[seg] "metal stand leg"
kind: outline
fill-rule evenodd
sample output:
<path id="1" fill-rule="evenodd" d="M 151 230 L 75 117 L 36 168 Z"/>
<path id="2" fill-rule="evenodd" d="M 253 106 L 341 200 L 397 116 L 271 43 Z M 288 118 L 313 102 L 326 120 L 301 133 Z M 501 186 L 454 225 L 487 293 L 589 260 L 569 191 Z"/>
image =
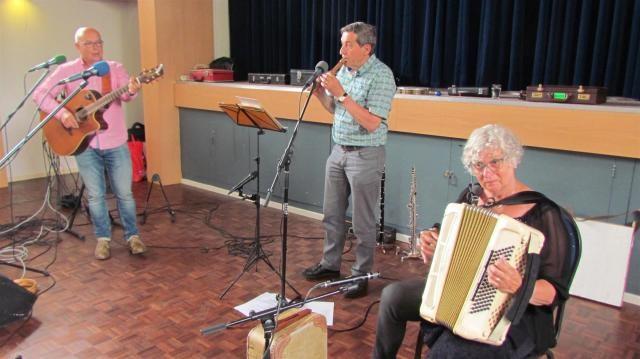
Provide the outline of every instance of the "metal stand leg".
<path id="1" fill-rule="evenodd" d="M 76 201 L 70 218 L 68 228 L 64 231 L 80 240 L 85 240 L 85 236 L 80 234 L 74 230 L 72 228 L 74 224 L 77 215 L 82 206 L 82 199 L 85 189 L 85 185 L 83 183 Z"/>
<path id="2" fill-rule="evenodd" d="M 238 190 L 241 198 L 248 199 L 253 201 L 256 209 L 255 235 L 254 248 L 243 269 L 238 275 L 223 292 L 219 298 L 222 299 L 226 294 L 241 277 L 245 273 L 252 267 L 258 263 L 258 259 L 264 261 L 272 271 L 280 277 L 281 281 L 281 292 L 279 300 L 286 301 L 284 297 L 284 288 L 285 282 L 301 298 L 301 294 L 285 279 L 286 270 L 283 266 L 281 273 L 276 269 L 269 260 L 267 255 L 263 249 L 260 240 L 260 206 L 261 206 L 259 193 L 260 183 L 260 148 L 259 144 L 260 136 L 264 133 L 260 128 L 257 137 L 257 157 L 255 158 L 256 166 L 255 177 L 253 173 L 244 180 L 238 185 L 233 188 L 231 192 Z M 242 191 L 243 186 L 250 181 L 254 176 L 256 180 L 256 193 L 250 196 L 244 195 Z M 283 244 L 285 241 L 287 224 L 286 226 L 286 218 L 283 224 Z M 286 248 L 283 248 L 283 259 L 286 252 Z"/>
<path id="3" fill-rule="evenodd" d="M 175 212 L 172 208 L 167 196 L 164 190 L 159 174 L 155 173 L 157 174 L 153 174 L 151 183 L 148 189 L 143 213 L 141 215 L 142 217 L 139 224 L 145 224 L 147 218 L 149 214 L 148 208 L 150 196 L 153 188 L 154 183 L 157 182 L 160 186 L 161 191 L 165 201 L 167 211 L 170 215 L 172 224 L 175 222 Z"/>

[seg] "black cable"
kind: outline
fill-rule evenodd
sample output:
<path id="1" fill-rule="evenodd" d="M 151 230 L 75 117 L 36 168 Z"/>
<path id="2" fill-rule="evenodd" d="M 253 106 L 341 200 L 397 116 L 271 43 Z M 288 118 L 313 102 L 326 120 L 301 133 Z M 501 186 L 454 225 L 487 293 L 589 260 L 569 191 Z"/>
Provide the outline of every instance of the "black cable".
<path id="1" fill-rule="evenodd" d="M 364 317 L 359 323 L 352 327 L 344 329 L 339 329 L 329 328 L 330 331 L 337 333 L 342 333 L 352 331 L 361 327 L 366 321 L 371 310 L 374 305 L 379 303 L 380 301 L 381 300 L 376 300 L 369 305 L 365 313 Z"/>

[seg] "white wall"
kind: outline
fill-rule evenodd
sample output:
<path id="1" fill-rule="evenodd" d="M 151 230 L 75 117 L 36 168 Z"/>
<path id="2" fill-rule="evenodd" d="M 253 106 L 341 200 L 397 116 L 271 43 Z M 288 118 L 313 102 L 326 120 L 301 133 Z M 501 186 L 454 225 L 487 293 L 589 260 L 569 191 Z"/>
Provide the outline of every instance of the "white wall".
<path id="1" fill-rule="evenodd" d="M 213 0 L 213 17 L 214 51 L 214 58 L 226 56 L 226 57 L 230 56 L 230 44 L 229 21 L 229 11 L 228 6 L 229 0 Z"/>
<path id="2" fill-rule="evenodd" d="M 140 71 L 139 37 L 137 7 L 136 0 L 0 0 L 0 117 L 2 123 L 19 102 L 25 92 L 23 85 L 24 74 L 28 68 L 59 54 L 64 54 L 70 61 L 78 56 L 73 44 L 73 36 L 76 29 L 81 26 L 94 26 L 100 31 L 105 42 L 105 58 L 122 62 L 133 75 Z M 43 176 L 45 171 L 41 142 L 42 136 L 38 132 L 11 163 L 11 176 L 14 181 Z M 35 106 L 29 99 L 24 107 L 15 115 L 7 128 L 9 149 L 25 135 L 30 127 Z M 143 122 L 142 104 L 140 98 L 125 105 L 128 125 L 136 121 Z M 42 73 L 38 72 L 29 74 L 26 79 L 26 89 L 29 89 Z M 73 171 L 76 167 L 72 158 L 69 162 Z M 61 164 L 66 167 L 64 159 Z"/>

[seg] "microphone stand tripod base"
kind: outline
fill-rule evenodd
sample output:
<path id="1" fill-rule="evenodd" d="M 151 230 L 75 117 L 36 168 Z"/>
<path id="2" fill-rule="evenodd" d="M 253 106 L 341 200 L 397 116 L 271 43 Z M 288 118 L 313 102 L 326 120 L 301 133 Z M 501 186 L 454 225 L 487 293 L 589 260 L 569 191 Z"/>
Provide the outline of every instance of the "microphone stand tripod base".
<path id="1" fill-rule="evenodd" d="M 397 255 L 400 248 L 395 245 L 396 244 L 379 243 L 378 242 L 377 247 L 383 254 L 387 254 L 389 252 L 395 252 Z"/>
<path id="2" fill-rule="evenodd" d="M 396 249 L 396 255 L 401 255 L 401 262 L 403 262 L 406 260 L 413 259 L 417 259 L 421 260 L 422 256 L 420 252 L 417 248 L 418 247 L 410 248 L 409 249 L 402 251 L 398 246 Z"/>

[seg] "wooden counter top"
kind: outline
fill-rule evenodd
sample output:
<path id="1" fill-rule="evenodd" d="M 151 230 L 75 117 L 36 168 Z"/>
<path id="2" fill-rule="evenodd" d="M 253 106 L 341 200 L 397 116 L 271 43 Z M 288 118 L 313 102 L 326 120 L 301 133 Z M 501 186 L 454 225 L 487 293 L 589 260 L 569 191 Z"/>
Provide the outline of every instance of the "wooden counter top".
<path id="1" fill-rule="evenodd" d="M 489 123 L 497 123 L 512 129 L 526 146 L 632 158 L 640 158 L 640 106 L 600 105 L 578 105 L 528 102 L 514 99 L 496 99 L 461 97 L 410 95 L 395 95 L 389 122 L 390 131 L 454 138 L 466 139 L 473 129 Z M 245 83 L 215 83 L 177 82 L 174 86 L 174 100 L 177 107 L 219 111 L 218 103 L 237 103 L 236 96 L 255 98 L 276 118 L 298 119 L 298 102 L 302 106 L 307 94 L 300 97 L 300 87 L 281 85 L 260 85 Z M 305 115 L 305 121 L 331 124 L 332 118 L 316 100 L 312 99 Z"/>

